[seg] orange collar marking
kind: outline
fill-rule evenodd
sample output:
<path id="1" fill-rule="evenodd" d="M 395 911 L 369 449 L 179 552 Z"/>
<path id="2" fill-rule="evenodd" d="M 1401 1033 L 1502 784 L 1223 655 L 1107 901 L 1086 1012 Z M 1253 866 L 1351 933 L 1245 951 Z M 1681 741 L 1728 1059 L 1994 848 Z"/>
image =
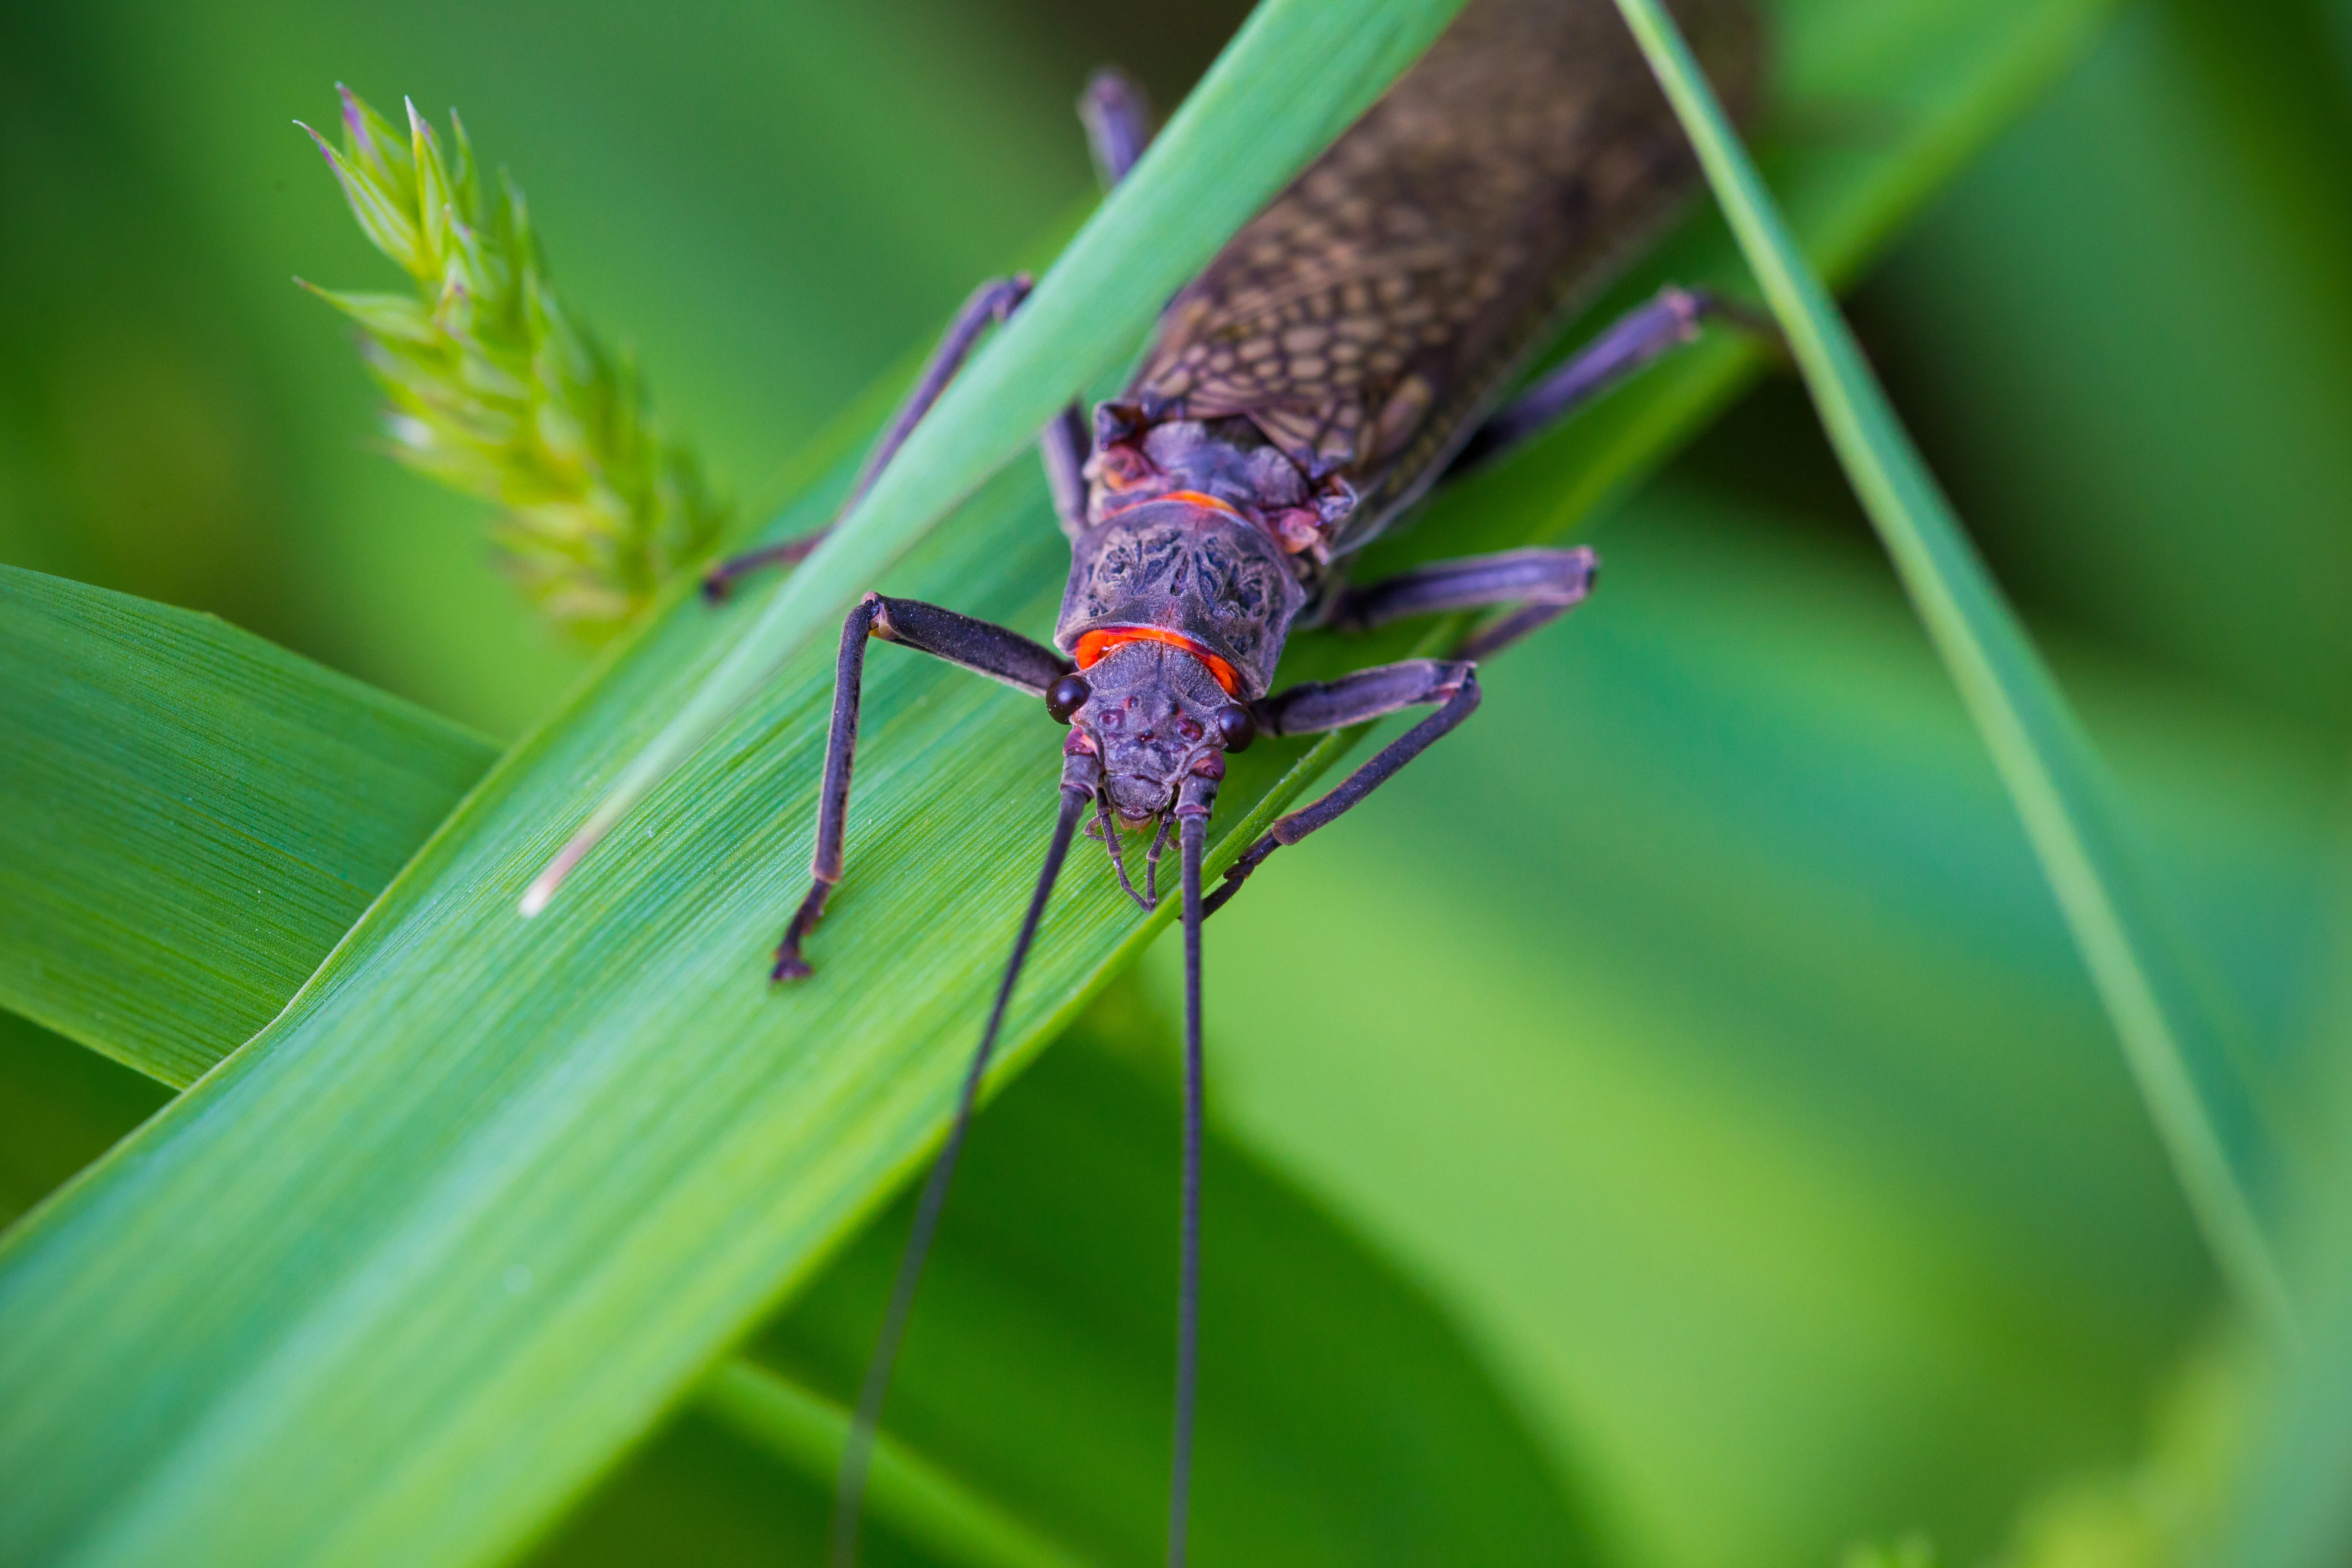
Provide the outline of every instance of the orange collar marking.
<path id="1" fill-rule="evenodd" d="M 1232 504 L 1206 493 L 1186 489 L 1180 489 L 1128 501 L 1106 515 L 1115 516 L 1129 510 L 1160 501 L 1176 500 L 1183 501 L 1240 519 L 1242 515 Z"/>
<path id="2" fill-rule="evenodd" d="M 1126 627 L 1090 631 L 1081 636 L 1074 654 L 1079 668 L 1087 669 L 1116 647 L 1136 641 L 1150 641 L 1178 648 L 1193 656 L 1206 667 L 1228 695 L 1239 701 L 1241 694 L 1237 673 L 1228 662 L 1204 649 L 1196 642 L 1178 633 L 1157 627 Z"/>

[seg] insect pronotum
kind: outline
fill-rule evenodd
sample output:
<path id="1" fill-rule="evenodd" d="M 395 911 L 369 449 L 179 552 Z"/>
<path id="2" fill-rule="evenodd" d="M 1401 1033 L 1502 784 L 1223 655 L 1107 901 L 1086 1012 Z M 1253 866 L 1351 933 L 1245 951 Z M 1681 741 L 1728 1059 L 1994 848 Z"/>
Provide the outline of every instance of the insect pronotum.
<path id="1" fill-rule="evenodd" d="M 841 1464 L 831 1548 L 835 1564 L 854 1564 L 871 1441 L 918 1283 L 1010 998 L 1074 837 L 1089 815 L 1121 884 L 1147 910 L 1157 904 L 1159 863 L 1172 832 L 1181 861 L 1185 977 L 1182 1205 L 1168 1563 L 1185 1563 L 1193 1424 L 1202 1136 L 1201 927 L 1272 855 L 1336 819 L 1475 710 L 1478 660 L 1563 615 L 1588 595 L 1598 563 L 1590 549 L 1527 549 L 1437 563 L 1380 582 L 1351 582 L 1350 562 L 1433 487 L 1547 427 L 1700 330 L 1712 300 L 1667 288 L 1507 403 L 1502 395 L 1566 306 L 1588 295 L 1690 195 L 1697 173 L 1676 121 L 1609 0 L 1476 0 L 1364 117 L 1239 233 L 1169 305 L 1133 384 L 1087 419 L 1074 404 L 1043 433 L 1040 451 L 1074 559 L 1052 646 L 927 603 L 868 594 L 844 623 L 809 891 L 788 924 L 772 973 L 781 983 L 812 974 L 805 949 L 843 869 L 862 668 L 873 639 L 914 648 L 1028 691 L 1068 731 L 1053 837 L 947 1133 L 922 1194 Z M 1225 757 L 1255 739 L 1343 730 L 1417 706 L 1434 710 L 1321 798 L 1277 821 L 1203 898 L 1202 859 Z M 1445 658 L 1405 659 L 1324 682 L 1273 686 L 1286 638 L 1297 628 L 1363 631 L 1409 617 L 1491 610 Z M 1013 277 L 974 292 L 870 455 L 845 507 L 881 472 L 988 328 L 1019 309 L 1029 282 Z M 1676 0 L 1675 15 L 1734 110 L 1752 97 L 1758 54 L 1747 0 Z M 1078 107 L 1104 180 L 1121 179 L 1150 141 L 1140 93 L 1108 71 L 1090 82 Z M 726 561 L 705 580 L 714 600 L 746 572 L 802 559 L 819 534 Z M 1121 829 L 1150 834 L 1139 892 L 1119 849 Z M 568 860 L 558 861 L 525 905 L 536 909 Z"/>

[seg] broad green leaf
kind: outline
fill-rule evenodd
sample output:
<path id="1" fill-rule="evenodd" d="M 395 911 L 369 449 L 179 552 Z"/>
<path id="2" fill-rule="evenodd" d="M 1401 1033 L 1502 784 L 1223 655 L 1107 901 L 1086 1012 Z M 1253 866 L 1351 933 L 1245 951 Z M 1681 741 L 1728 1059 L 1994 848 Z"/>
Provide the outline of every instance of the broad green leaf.
<path id="1" fill-rule="evenodd" d="M 205 616 L 16 569 L 0 569 L 0 1003 L 175 1087 L 186 1085 L 268 1020 L 492 760 L 493 747 L 470 732 Z"/>
<path id="2" fill-rule="evenodd" d="M 2112 1019 L 2145 1099 L 2216 1257 L 2243 1301 L 2272 1331 L 2292 1338 L 2293 1310 L 2256 1203 L 2260 1162 L 2278 1153 L 2276 1130 L 2227 1041 L 2112 797 L 2112 786 L 2065 699 L 1992 580 L 1887 401 L 1838 311 L 1660 0 L 1617 0 L 1691 136 L 1730 225 L 1786 335 L 1832 444 L 2000 771 Z"/>
<path id="3" fill-rule="evenodd" d="M 830 670 L 824 647 L 804 649 L 658 793 L 537 922 L 511 918 L 525 881 L 717 669 L 742 655 L 734 633 L 754 612 L 713 616 L 685 604 L 660 616 L 495 771 L 271 1026 L 13 1238 L 0 1264 L 0 1552 L 91 1561 L 284 1560 L 367 1548 L 387 1561 L 472 1562 L 510 1548 L 657 1415 L 766 1305 L 806 1278 L 920 1157 L 938 1126 L 1044 833 L 1056 736 L 1026 701 L 884 651 L 870 667 L 851 877 L 814 950 L 818 979 L 782 994 L 761 984 L 763 954 L 799 889 Z M 1917 0 L 1972 69 L 1868 150 L 1783 143 L 1793 177 L 1812 182 L 1819 237 L 1844 271 L 1923 189 L 1911 168 L 1949 166 L 1952 130 L 2016 99 L 2020 61 L 2049 58 L 2045 9 Z M 1063 568 L 1037 478 L 1025 465 L 992 482 L 880 583 L 1042 633 Z M 1049 921 L 1009 1031 L 1010 1072 L 1148 935 L 1098 864 L 1079 863 Z M 1656 374 L 1650 418 L 1614 429 L 1598 460 L 1633 474 L 1728 395 L 1748 347 L 1693 355 Z M 1790 10 L 1782 59 L 1846 64 L 1794 79 L 1785 113 L 1867 94 L 1879 62 L 1823 47 L 1874 7 L 1845 0 Z M 1006 449 L 1076 378 L 1066 363 L 997 405 L 943 405 L 935 459 Z M 1341 746 L 1255 750 L 1227 784 L 1226 855 Z M 1140 198 L 1097 220 L 1097 259 L 1156 267 L 1160 239 Z M 1223 177 L 1280 177 L 1264 127 L 1236 118 L 1223 156 L 1190 149 Z M 1284 68 L 1286 103 L 1306 115 L 1328 58 Z M 840 476 L 777 525 L 793 531 L 823 518 Z M 1550 504 L 1517 515 L 1521 538 L 1569 521 Z M 1704 247 L 1683 254 L 1704 280 L 1733 264 Z M 1038 297 L 1034 332 L 1074 333 Z M 827 596 L 860 587 L 838 555 Z M 1240 47 L 1264 47 L 1272 13 Z"/>
<path id="4" fill-rule="evenodd" d="M 218 1033 L 274 1014 L 342 933 L 319 913 L 379 889 L 463 789 L 493 759 L 489 746 L 427 714 L 206 617 L 76 584 L 0 567 L 0 625 L 16 657 L 0 663 L 0 711 L 22 720 L 24 775 L 8 777 L 25 808 L 5 817 L 8 865 L 36 917 L 0 931 L 0 961 L 17 975 L 9 1002 L 23 1013 L 69 1026 L 77 1042 L 165 1082 L 192 1080 L 244 1037 Z M 13 1220 L 162 1106 L 169 1096 L 21 1020 L 0 1016 L 0 1220 Z M 105 982 L 122 971 L 124 952 L 167 951 L 189 930 L 203 931 L 205 963 L 168 965 L 137 1008 L 105 1005 Z M 873 1503 L 877 1520 L 938 1520 L 937 1486 L 906 1483 L 906 1463 L 887 1448 Z M 740 1408 L 747 1377 L 769 1404 L 818 1397 L 738 1364 L 705 1389 L 717 1409 Z M 320 866 L 321 844 L 370 878 L 360 889 Z M 832 1461 L 803 1455 L 815 1485 L 832 1475 Z M 55 788 L 64 768 L 106 787 Z M 418 774 L 419 763 L 461 775 L 453 782 Z M 276 857 L 258 872 L 247 863 L 257 847 Z M 956 1540 L 951 1511 L 938 1532 Z"/>

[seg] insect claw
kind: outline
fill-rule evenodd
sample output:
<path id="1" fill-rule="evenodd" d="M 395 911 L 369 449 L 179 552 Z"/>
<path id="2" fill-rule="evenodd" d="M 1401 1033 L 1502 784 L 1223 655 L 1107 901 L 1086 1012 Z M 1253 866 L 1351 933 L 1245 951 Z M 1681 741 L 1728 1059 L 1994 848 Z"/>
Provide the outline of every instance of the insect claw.
<path id="1" fill-rule="evenodd" d="M 792 920 L 778 948 L 771 974 L 772 984 L 782 984 L 809 978 L 814 972 L 802 955 L 802 945 L 820 918 L 835 884 L 821 876 L 813 879 L 811 889 Z"/>

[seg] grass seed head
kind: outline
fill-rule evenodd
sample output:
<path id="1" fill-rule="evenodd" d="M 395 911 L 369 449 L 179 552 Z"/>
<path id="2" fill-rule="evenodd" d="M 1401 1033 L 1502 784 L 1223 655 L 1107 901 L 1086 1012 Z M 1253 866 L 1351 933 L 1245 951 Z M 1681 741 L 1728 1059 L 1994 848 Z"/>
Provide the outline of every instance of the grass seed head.
<path id="1" fill-rule="evenodd" d="M 721 530 L 729 508 L 706 482 L 691 449 L 659 426 L 632 357 L 608 352 L 563 310 L 551 285 L 521 193 L 501 171 L 493 193 L 480 177 L 468 136 L 453 111 L 446 144 L 410 103 L 404 134 L 349 89 L 341 89 L 341 146 L 310 130 L 364 235 L 413 279 L 412 293 L 354 293 L 302 286 L 341 311 L 360 329 L 362 362 L 388 398 L 383 428 L 392 452 L 414 468 L 500 509 L 491 531 L 508 570 L 543 613 L 584 641 L 600 641 L 631 618 L 671 575 L 705 555 Z"/>

